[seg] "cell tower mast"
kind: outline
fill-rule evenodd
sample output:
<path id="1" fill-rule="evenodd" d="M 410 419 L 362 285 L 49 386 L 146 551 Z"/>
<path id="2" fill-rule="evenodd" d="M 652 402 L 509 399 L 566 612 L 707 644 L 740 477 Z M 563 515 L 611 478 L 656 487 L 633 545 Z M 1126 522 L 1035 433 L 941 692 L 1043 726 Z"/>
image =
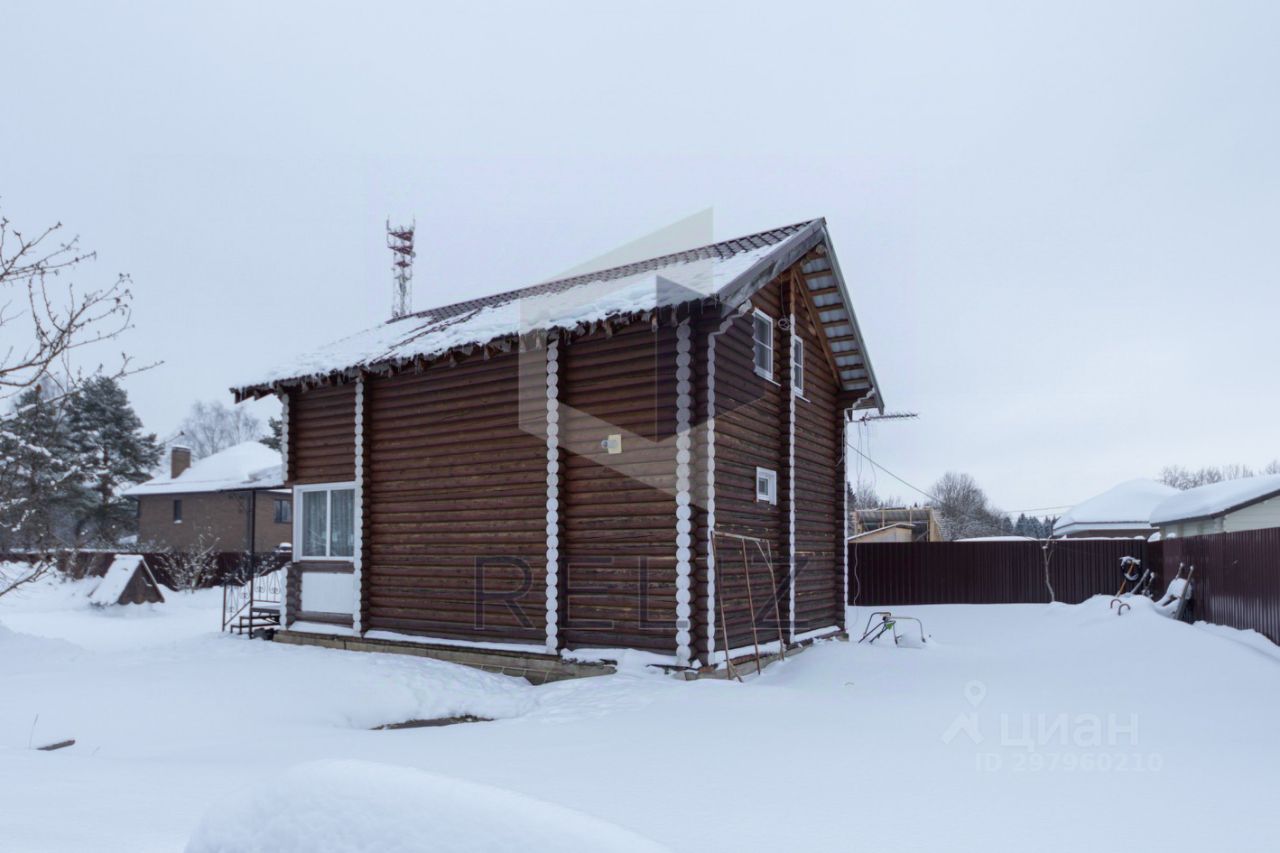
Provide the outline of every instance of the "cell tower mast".
<path id="1" fill-rule="evenodd" d="M 416 254 L 414 250 L 414 238 L 416 226 L 416 219 L 408 226 L 392 226 L 388 217 L 386 225 L 388 248 L 393 252 L 393 296 L 392 319 L 398 319 L 412 312 L 412 285 L 413 273 L 412 264 Z"/>

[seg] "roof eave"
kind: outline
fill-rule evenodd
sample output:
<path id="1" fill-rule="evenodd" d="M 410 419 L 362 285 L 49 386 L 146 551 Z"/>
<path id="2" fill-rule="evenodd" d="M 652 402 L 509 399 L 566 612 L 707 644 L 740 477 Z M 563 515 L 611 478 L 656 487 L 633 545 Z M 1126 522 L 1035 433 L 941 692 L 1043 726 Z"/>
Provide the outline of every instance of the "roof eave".
<path id="1" fill-rule="evenodd" d="M 863 361 L 870 386 L 852 406 L 853 410 L 874 409 L 883 414 L 885 405 L 876 376 L 846 283 L 836 256 L 824 218 L 818 218 L 810 222 L 804 229 L 781 244 L 783 248 L 762 258 L 722 288 L 718 295 L 723 306 L 722 315 L 727 316 L 737 309 L 741 304 L 822 243 L 826 246 L 828 259 Z"/>

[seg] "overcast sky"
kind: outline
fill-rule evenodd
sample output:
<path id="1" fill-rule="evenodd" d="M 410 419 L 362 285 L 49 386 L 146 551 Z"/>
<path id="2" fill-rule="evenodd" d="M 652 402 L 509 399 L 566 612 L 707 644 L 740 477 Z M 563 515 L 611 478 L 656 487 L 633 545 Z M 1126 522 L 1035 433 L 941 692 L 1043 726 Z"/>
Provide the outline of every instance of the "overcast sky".
<path id="1" fill-rule="evenodd" d="M 1164 464 L 1263 463 L 1280 455 L 1280 120 L 1280 3 L 636 3 L 630 12 L 592 3 L 462 4 L 130 4 L 0 1 L 0 205 L 27 231 L 60 218 L 101 256 L 79 279 L 93 285 L 125 270 L 135 279 L 136 325 L 124 345 L 140 361 L 165 362 L 126 384 L 148 428 L 168 435 L 194 399 L 212 399 L 290 355 L 386 319 L 391 301 L 384 218 L 418 218 L 417 308 L 531 284 L 700 209 L 713 208 L 718 239 L 825 215 L 890 409 L 920 412 L 918 421 L 876 425 L 868 453 L 906 481 L 925 489 L 947 468 L 971 472 L 1007 510 L 1071 504 L 1127 478 L 1155 475 Z M 880 472 L 878 490 L 914 500 L 911 489 Z"/>

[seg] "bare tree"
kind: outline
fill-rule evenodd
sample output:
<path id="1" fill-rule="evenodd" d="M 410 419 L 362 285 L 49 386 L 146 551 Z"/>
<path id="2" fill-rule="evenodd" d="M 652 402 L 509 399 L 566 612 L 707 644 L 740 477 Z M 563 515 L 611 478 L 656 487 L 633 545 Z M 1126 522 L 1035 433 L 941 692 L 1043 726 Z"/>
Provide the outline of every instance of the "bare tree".
<path id="1" fill-rule="evenodd" d="M 262 421 L 243 407 L 230 407 L 219 401 L 195 403 L 180 428 L 181 434 L 180 441 L 191 449 L 194 459 L 203 458 L 240 443 L 260 439 L 266 434 Z"/>
<path id="2" fill-rule="evenodd" d="M 80 288 L 68 278 L 81 263 L 96 258 L 96 253 L 81 250 L 78 237 L 63 239 L 61 222 L 36 232 L 34 238 L 17 229 L 0 213 L 0 342 L 0 400 L 11 398 L 40 384 L 48 375 L 59 374 L 62 395 L 74 394 L 86 377 L 103 374 L 118 378 L 130 372 L 130 359 L 121 353 L 119 363 L 110 371 L 101 363 L 85 366 L 77 356 L 84 348 L 114 339 L 131 326 L 131 296 L 129 276 L 119 273 L 111 283 L 97 288 Z"/>
<path id="3" fill-rule="evenodd" d="M 1218 482 L 1252 477 L 1256 475 L 1254 470 L 1247 465 L 1237 464 L 1228 464 L 1220 466 L 1207 466 L 1192 470 L 1180 465 L 1165 466 L 1160 473 L 1159 481 L 1175 488 L 1184 490 Z M 1280 473 L 1280 459 L 1268 465 L 1262 473 Z"/>
<path id="4" fill-rule="evenodd" d="M 934 485 L 931 492 L 947 539 L 958 539 L 994 535 L 1012 531 L 1007 516 L 990 506 L 987 496 L 971 475 L 957 472 L 946 472 Z"/>
<path id="5" fill-rule="evenodd" d="M 168 549 L 157 558 L 157 567 L 165 572 L 176 590 L 190 592 L 199 588 L 216 575 L 218 553 L 214 543 L 202 534 L 191 544 L 185 547 Z"/>
<path id="6" fill-rule="evenodd" d="M 131 327 L 131 294 L 128 275 L 118 274 L 110 282 L 99 287 L 81 288 L 70 279 L 79 265 L 96 258 L 97 253 L 81 250 L 78 237 L 64 238 L 61 222 L 33 232 L 20 231 L 0 212 L 0 402 L 13 402 L 10 410 L 0 415 L 0 444 L 4 444 L 0 480 L 0 511 L 9 510 L 11 529 L 26 529 L 39 520 L 28 488 L 33 461 L 50 456 L 49 449 L 34 442 L 13 424 L 14 419 L 32 415 L 32 407 L 49 407 L 78 394 L 88 379 L 101 376 L 117 379 L 132 372 L 130 358 L 122 353 L 110 369 L 89 355 L 90 348 L 111 341 Z M 49 530 L 37 531 L 28 563 L 11 564 L 0 573 L 0 597 L 47 574 L 56 564 L 56 549 Z M 57 476 L 74 477 L 74 470 Z"/>

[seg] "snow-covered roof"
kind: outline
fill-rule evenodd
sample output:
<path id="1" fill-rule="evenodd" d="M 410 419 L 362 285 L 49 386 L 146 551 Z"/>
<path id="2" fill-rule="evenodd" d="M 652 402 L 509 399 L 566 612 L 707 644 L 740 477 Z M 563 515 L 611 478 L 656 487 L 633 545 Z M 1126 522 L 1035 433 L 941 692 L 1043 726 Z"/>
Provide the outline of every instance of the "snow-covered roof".
<path id="1" fill-rule="evenodd" d="M 121 554 L 114 557 L 113 561 L 104 576 L 89 597 L 90 603 L 101 606 L 109 606 L 117 603 L 136 571 L 144 565 L 142 555 Z"/>
<path id="2" fill-rule="evenodd" d="M 839 340 L 837 363 L 846 389 L 864 391 L 861 407 L 884 406 L 829 238 L 824 220 L 818 219 L 633 263 L 414 313 L 353 335 L 286 362 L 231 389 L 240 397 L 262 396 L 290 383 L 354 375 L 357 370 L 389 369 L 502 339 L 546 329 L 579 330 L 608 320 L 713 298 L 720 300 L 725 315 L 742 304 L 749 296 L 819 245 L 825 246 L 826 260 L 808 281 L 811 289 L 824 289 L 819 305 L 828 337 Z"/>
<path id="3" fill-rule="evenodd" d="M 1134 479 L 1120 484 L 1075 506 L 1057 520 L 1054 526 L 1054 536 L 1060 536 L 1083 531 L 1122 531 L 1145 530 L 1151 527 L 1149 520 L 1153 509 L 1161 502 L 1179 492 L 1174 488 L 1149 479 Z"/>
<path id="4" fill-rule="evenodd" d="M 277 488 L 284 486 L 283 466 L 281 454 L 257 441 L 246 441 L 196 461 L 175 478 L 165 474 L 128 489 L 123 494 L 128 497 L 164 494 L 178 494 Z"/>
<path id="5" fill-rule="evenodd" d="M 1158 504 L 1150 514 L 1150 523 L 1156 525 L 1220 515 L 1280 495 L 1280 474 L 1274 474 L 1213 483 L 1179 492 Z"/>

